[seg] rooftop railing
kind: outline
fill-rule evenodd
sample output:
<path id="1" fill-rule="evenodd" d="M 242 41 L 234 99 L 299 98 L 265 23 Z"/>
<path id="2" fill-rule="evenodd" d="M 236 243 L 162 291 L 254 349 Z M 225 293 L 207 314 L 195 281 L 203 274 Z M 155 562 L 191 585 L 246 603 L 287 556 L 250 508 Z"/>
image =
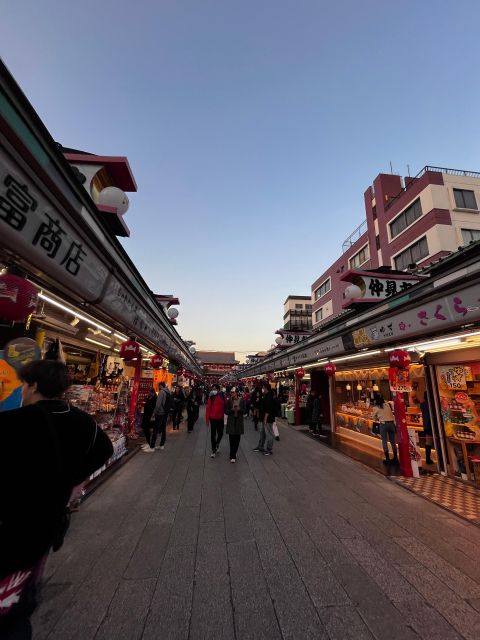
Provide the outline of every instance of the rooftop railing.
<path id="1" fill-rule="evenodd" d="M 364 220 L 347 238 L 342 245 L 342 253 L 345 253 L 354 243 L 360 239 L 363 234 L 367 231 L 367 220 Z"/>

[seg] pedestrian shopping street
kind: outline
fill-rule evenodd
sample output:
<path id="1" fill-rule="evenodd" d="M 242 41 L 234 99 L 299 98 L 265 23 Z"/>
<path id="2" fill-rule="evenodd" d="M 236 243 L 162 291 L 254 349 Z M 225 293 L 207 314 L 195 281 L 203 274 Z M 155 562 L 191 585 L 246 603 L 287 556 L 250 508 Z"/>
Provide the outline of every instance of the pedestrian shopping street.
<path id="1" fill-rule="evenodd" d="M 247 421 L 236 465 L 229 463 L 227 438 L 222 441 L 220 457 L 210 460 L 209 433 L 201 419 L 190 436 L 183 425 L 178 433 L 169 431 L 165 450 L 149 455 L 139 452 L 107 480 L 81 507 L 75 515 L 64 547 L 48 561 L 43 601 L 33 617 L 34 640 L 206 639 L 375 639 L 476 640 L 480 637 L 480 566 L 478 556 L 480 529 L 401 487 L 385 477 L 287 427 L 281 427 L 281 441 L 276 443 L 272 458 L 252 451 L 257 442 L 251 421 Z"/>

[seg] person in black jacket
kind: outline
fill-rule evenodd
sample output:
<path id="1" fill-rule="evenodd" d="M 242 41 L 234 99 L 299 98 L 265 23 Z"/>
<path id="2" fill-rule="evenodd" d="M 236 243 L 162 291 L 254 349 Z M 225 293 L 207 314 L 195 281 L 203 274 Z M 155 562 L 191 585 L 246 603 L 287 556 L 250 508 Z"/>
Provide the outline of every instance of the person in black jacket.
<path id="1" fill-rule="evenodd" d="M 173 430 L 179 430 L 181 421 L 183 420 L 183 412 L 185 401 L 185 395 L 181 386 L 177 385 L 173 394 L 172 393 L 173 407 L 172 416 Z"/>
<path id="2" fill-rule="evenodd" d="M 146 400 L 144 405 L 144 409 L 142 417 L 142 428 L 146 439 L 146 443 L 142 448 L 150 447 L 151 432 L 154 427 L 154 416 L 153 416 L 157 400 L 157 396 L 154 388 L 152 387 Z"/>
<path id="3" fill-rule="evenodd" d="M 85 480 L 113 455 L 112 442 L 88 414 L 68 404 L 62 397 L 69 385 L 67 367 L 61 361 L 32 361 L 23 367 L 19 375 L 22 384 L 23 406 L 18 409 L 2 412 L 0 423 L 0 637 L 4 637 L 4 630 L 19 620 L 29 626 L 28 618 L 34 607 L 33 594 L 46 557 L 52 547 L 56 550 L 61 546 L 67 526 L 66 507 L 73 488 Z M 30 637 L 24 632 L 23 638 Z"/>
<path id="4" fill-rule="evenodd" d="M 262 394 L 259 409 L 259 416 L 261 424 L 259 444 L 258 444 L 254 451 L 262 452 L 265 455 L 272 455 L 273 451 L 274 436 L 273 431 L 273 423 L 275 420 L 277 410 L 276 405 L 276 401 L 274 397 L 273 392 L 267 381 L 262 386 Z"/>

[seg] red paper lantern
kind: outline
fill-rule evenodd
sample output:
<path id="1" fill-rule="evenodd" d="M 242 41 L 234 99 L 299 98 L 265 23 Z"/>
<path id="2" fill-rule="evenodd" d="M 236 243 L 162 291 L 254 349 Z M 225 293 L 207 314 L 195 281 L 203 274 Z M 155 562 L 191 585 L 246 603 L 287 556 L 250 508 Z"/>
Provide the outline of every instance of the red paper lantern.
<path id="1" fill-rule="evenodd" d="M 300 379 L 304 377 L 305 375 L 305 370 L 303 368 L 299 368 L 296 372 L 296 376 Z"/>
<path id="2" fill-rule="evenodd" d="M 411 363 L 411 358 L 409 354 L 406 350 L 398 349 L 390 352 L 389 361 L 391 366 L 399 369 L 403 369 L 407 368 Z"/>
<path id="3" fill-rule="evenodd" d="M 163 357 L 157 354 L 151 357 L 150 362 L 151 365 L 153 369 L 159 369 L 162 367 L 163 363 Z"/>
<path id="4" fill-rule="evenodd" d="M 121 343 L 119 353 L 120 357 L 126 361 L 134 360 L 139 358 L 141 354 L 140 345 L 134 340 L 128 340 L 128 341 Z"/>
<path id="5" fill-rule="evenodd" d="M 327 363 L 324 368 L 324 372 L 325 372 L 327 376 L 334 376 L 336 372 L 336 367 L 334 363 Z"/>
<path id="6" fill-rule="evenodd" d="M 0 319 L 10 322 L 23 322 L 36 308 L 38 297 L 38 290 L 36 286 L 24 278 L 19 276 L 7 273 L 0 275 Z"/>

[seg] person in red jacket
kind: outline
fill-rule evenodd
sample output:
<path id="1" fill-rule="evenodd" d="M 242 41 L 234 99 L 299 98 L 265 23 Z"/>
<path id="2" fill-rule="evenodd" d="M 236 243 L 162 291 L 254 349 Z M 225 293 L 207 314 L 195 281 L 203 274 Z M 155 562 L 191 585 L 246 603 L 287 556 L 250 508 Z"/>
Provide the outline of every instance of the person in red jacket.
<path id="1" fill-rule="evenodd" d="M 226 406 L 226 398 L 224 393 L 220 391 L 219 385 L 215 383 L 207 401 L 205 419 L 207 426 L 210 424 L 211 432 L 211 445 L 212 449 L 211 458 L 214 458 L 218 452 L 219 446 L 223 436 L 224 428 L 224 418 Z"/>

